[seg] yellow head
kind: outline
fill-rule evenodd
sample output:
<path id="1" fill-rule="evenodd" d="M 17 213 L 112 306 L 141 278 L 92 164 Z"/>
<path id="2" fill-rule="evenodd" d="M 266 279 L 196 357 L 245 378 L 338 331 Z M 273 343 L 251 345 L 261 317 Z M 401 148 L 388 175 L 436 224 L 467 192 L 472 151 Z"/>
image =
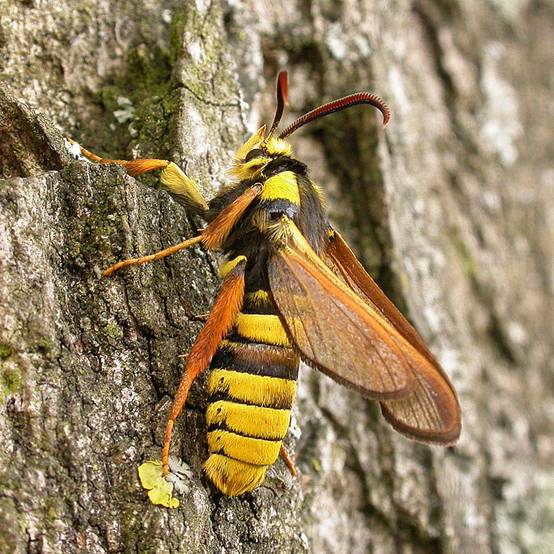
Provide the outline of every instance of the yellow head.
<path id="1" fill-rule="evenodd" d="M 283 139 L 270 135 L 265 137 L 266 126 L 264 124 L 260 129 L 249 138 L 236 152 L 234 163 L 230 171 L 231 175 L 241 180 L 252 179 L 259 175 L 270 161 L 278 156 L 286 156 L 290 157 L 292 153 L 291 145 Z"/>
<path id="2" fill-rule="evenodd" d="M 292 156 L 292 149 L 290 145 L 285 139 L 301 127 L 315 120 L 358 104 L 369 104 L 377 108 L 382 112 L 384 118 L 383 125 L 387 124 L 390 118 L 390 110 L 380 98 L 373 94 L 365 92 L 353 94 L 322 105 L 299 117 L 277 136 L 275 134 L 279 125 L 288 97 L 288 80 L 286 71 L 280 71 L 277 80 L 277 87 L 276 91 L 277 101 L 276 111 L 272 125 L 266 137 L 266 125 L 263 126 L 239 148 L 236 154 L 234 164 L 230 171 L 231 175 L 241 180 L 256 178 L 272 160 L 278 156 Z"/>

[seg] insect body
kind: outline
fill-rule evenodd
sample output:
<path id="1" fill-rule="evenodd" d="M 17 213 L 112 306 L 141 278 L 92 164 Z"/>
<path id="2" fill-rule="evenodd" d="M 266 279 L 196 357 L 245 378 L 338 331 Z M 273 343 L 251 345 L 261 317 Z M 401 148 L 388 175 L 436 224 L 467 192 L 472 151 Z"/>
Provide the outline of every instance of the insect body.
<path id="1" fill-rule="evenodd" d="M 220 270 L 223 283 L 206 322 L 192 348 L 168 420 L 161 464 L 163 476 L 169 473 L 169 446 L 174 423 L 185 403 L 191 385 L 197 375 L 210 366 L 207 415 L 209 456 L 203 467 L 210 481 L 226 495 L 240 495 L 261 485 L 268 467 L 284 452 L 282 442 L 288 428 L 300 359 L 380 403 L 385 417 L 398 432 L 421 442 L 447 445 L 457 441 L 461 428 L 460 410 L 455 391 L 439 365 L 416 332 L 365 271 L 338 233 L 331 227 L 324 211 L 322 190 L 310 180 L 306 165 L 294 158 L 287 137 L 307 122 L 363 102 L 380 109 L 386 125 L 391 114 L 381 99 L 367 93 L 359 93 L 328 103 L 300 117 L 277 136 L 276 132 L 288 94 L 286 72 L 279 73 L 276 116 L 268 134 L 264 126 L 239 148 L 231 171 L 237 182 L 223 188 L 207 205 L 193 182 L 173 164 L 163 160 L 118 161 L 131 175 L 162 168 L 161 181 L 169 191 L 208 221 L 208 226 L 198 236 L 156 254 L 119 263 L 105 271 L 105 276 L 124 266 L 143 264 L 196 244 L 223 251 L 227 258 Z M 81 148 L 82 153 L 98 162 L 107 162 L 90 153 Z"/>
<path id="2" fill-rule="evenodd" d="M 320 252 L 326 240 L 328 224 L 324 215 L 319 194 L 309 179 L 305 165 L 291 158 L 291 147 L 281 139 L 271 137 L 266 141 L 259 132 L 254 147 L 244 156 L 246 167 L 242 164 L 235 169 L 245 177 L 238 186 L 225 191 L 212 202 L 216 214 L 221 205 L 228 205 L 237 193 L 261 183 L 259 195 L 226 239 L 225 250 L 231 260 L 222 266 L 223 277 L 238 263 L 244 262 L 244 302 L 230 335 L 221 343 L 212 361 L 208 387 L 210 402 L 207 413 L 209 457 L 204 466 L 207 476 L 227 495 L 241 494 L 258 486 L 264 478 L 267 467 L 276 461 L 289 426 L 290 414 L 296 391 L 296 381 L 300 359 L 291 342 L 271 294 L 268 272 L 269 258 L 283 231 L 280 221 L 283 216 L 296 224 L 310 239 L 312 248 Z"/>

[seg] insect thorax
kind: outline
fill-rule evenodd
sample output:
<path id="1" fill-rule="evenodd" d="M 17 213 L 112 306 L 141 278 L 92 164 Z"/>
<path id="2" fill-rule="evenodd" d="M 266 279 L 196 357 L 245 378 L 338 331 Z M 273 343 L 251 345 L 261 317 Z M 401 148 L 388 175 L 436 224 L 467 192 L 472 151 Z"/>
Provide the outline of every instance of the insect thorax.
<path id="1" fill-rule="evenodd" d="M 284 215 L 293 220 L 315 251 L 320 252 L 324 246 L 327 238 L 328 220 L 324 211 L 324 201 L 321 189 L 309 178 L 307 166 L 300 161 L 287 156 L 278 156 L 266 163 L 263 169 L 253 177 L 225 187 L 212 199 L 207 217 L 208 222 L 212 220 L 224 209 L 237 199 L 249 188 L 258 183 L 262 185 L 261 193 L 235 225 L 223 247 L 224 252 L 231 255 L 243 254 L 250 258 L 271 250 L 272 246 L 277 246 L 279 242 L 279 219 Z"/>

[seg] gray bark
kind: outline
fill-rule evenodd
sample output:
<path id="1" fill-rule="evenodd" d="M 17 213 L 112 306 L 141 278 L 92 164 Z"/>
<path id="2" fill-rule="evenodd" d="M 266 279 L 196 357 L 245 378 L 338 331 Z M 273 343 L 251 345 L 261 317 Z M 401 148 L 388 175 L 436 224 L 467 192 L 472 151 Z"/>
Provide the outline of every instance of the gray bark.
<path id="1" fill-rule="evenodd" d="M 69 3 L 3 0 L 0 18 L 0 211 L 0 552 L 210 552 L 487 553 L 550 552 L 554 543 L 553 366 L 554 149 L 551 142 L 554 104 L 551 79 L 554 6 L 551 1 L 415 1 L 267 2 L 86 1 Z M 451 377 L 460 394 L 464 419 L 463 437 L 454 449 L 419 446 L 395 434 L 382 420 L 375 405 L 310 370 L 303 371 L 287 447 L 294 452 L 301 477 L 292 479 L 281 460 L 271 469 L 266 483 L 252 494 L 235 499 L 218 496 L 200 476 L 206 454 L 205 378 L 200 378 L 176 427 L 172 451 L 191 466 L 191 478 L 178 511 L 151 506 L 139 484 L 135 468 L 146 459 L 159 456 L 166 416 L 182 370 L 180 355 L 188 352 L 218 286 L 217 259 L 197 249 L 102 280 L 100 270 L 125 257 L 149 253 L 192 236 L 202 224 L 162 192 L 126 176 L 120 168 L 72 161 L 63 147 L 62 133 L 109 157 L 167 157 L 179 163 L 209 197 L 223 182 L 233 151 L 258 123 L 272 119 L 274 76 L 281 65 L 289 68 L 291 113 L 300 113 L 323 101 L 358 90 L 374 90 L 390 103 L 394 120 L 384 132 L 375 113 L 361 108 L 330 117 L 293 137 L 294 148 L 329 195 L 329 211 L 367 267 L 418 328 Z"/>

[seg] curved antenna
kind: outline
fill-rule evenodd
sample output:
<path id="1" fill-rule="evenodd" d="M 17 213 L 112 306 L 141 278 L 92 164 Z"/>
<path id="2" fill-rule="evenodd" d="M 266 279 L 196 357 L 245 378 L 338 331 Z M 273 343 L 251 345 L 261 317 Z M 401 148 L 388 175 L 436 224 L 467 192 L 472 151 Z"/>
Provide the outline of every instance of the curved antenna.
<path id="1" fill-rule="evenodd" d="M 286 70 L 281 70 L 278 75 L 277 82 L 277 87 L 276 91 L 277 97 L 277 105 L 275 114 L 274 119 L 272 125 L 268 134 L 268 138 L 273 135 L 274 132 L 278 126 L 282 116 L 284 110 L 284 106 L 288 103 L 288 76 Z"/>
<path id="2" fill-rule="evenodd" d="M 385 127 L 391 119 L 391 113 L 390 109 L 381 98 L 373 94 L 366 92 L 359 92 L 330 102 L 316 108 L 298 118 L 285 129 L 279 136 L 279 138 L 284 138 L 290 135 L 299 128 L 308 123 L 325 116 L 359 104 L 369 104 L 380 110 L 383 115 L 383 126 Z"/>

